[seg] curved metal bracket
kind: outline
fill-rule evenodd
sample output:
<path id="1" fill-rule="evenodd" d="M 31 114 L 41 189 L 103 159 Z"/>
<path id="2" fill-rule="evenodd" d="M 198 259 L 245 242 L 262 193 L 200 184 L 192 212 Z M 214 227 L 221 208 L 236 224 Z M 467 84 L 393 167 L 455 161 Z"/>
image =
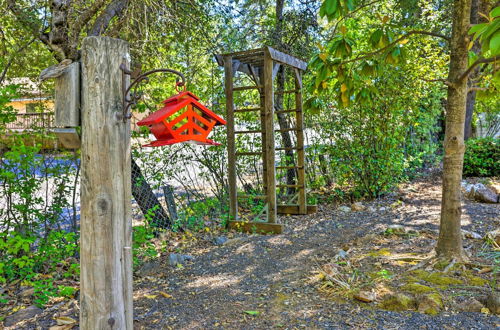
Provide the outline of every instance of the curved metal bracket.
<path id="1" fill-rule="evenodd" d="M 171 73 L 176 75 L 180 77 L 181 81 L 177 80 L 176 88 L 179 86 L 185 86 L 186 82 L 184 75 L 180 72 L 172 69 L 160 68 L 161 69 L 156 69 L 139 74 L 127 87 L 125 81 L 125 77 L 123 77 L 123 106 L 122 113 L 119 117 L 125 122 L 132 117 L 132 112 L 131 114 L 130 108 L 136 105 L 138 101 L 142 98 L 142 93 L 136 91 L 136 89 L 140 83 L 149 81 L 149 75 L 156 73 Z M 120 68 L 123 72 L 123 76 L 128 75 L 132 76 L 133 71 L 129 70 L 123 62 L 120 66 Z"/>

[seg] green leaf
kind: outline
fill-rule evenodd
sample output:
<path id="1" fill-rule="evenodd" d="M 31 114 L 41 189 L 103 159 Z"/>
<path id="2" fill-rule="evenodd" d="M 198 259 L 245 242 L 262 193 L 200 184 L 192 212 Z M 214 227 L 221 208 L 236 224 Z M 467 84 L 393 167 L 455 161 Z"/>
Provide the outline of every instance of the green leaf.
<path id="1" fill-rule="evenodd" d="M 338 0 L 325 0 L 326 6 L 326 14 L 329 16 L 333 15 L 336 13 L 338 6 Z"/>
<path id="2" fill-rule="evenodd" d="M 499 17 L 500 15 L 500 6 L 499 6 L 495 8 L 490 12 L 490 17 L 494 17 L 492 18 Z"/>
<path id="3" fill-rule="evenodd" d="M 381 38 L 383 34 L 383 31 L 380 29 L 378 29 L 374 31 L 370 37 L 370 41 L 373 47 L 377 47 Z"/>
<path id="4" fill-rule="evenodd" d="M 497 31 L 494 36 L 490 39 L 489 46 L 491 53 L 492 56 L 495 56 L 499 54 L 500 52 L 500 31 Z"/>
<path id="5" fill-rule="evenodd" d="M 249 315 L 255 316 L 261 314 L 259 313 L 261 312 L 257 311 L 247 310 L 249 311 L 245 311 L 243 312 Z"/>
<path id="6" fill-rule="evenodd" d="M 480 23 L 482 24 L 477 24 L 470 28 L 468 34 L 472 34 L 477 32 L 480 33 L 489 25 L 486 23 Z"/>

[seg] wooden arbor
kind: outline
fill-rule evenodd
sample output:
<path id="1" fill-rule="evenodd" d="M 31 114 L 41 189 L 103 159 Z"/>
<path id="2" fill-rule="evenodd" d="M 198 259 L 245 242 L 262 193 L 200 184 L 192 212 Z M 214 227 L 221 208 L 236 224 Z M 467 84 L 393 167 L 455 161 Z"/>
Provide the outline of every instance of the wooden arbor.
<path id="1" fill-rule="evenodd" d="M 238 228 L 249 231 L 253 231 L 281 233 L 282 225 L 276 223 L 277 213 L 290 214 L 306 214 L 315 211 L 315 206 L 308 206 L 306 197 L 305 174 L 304 131 L 302 104 L 302 84 L 301 73 L 308 67 L 306 63 L 294 57 L 276 50 L 270 47 L 262 48 L 240 52 L 218 55 L 217 60 L 220 66 L 224 66 L 225 72 L 228 166 L 228 175 L 230 206 L 230 216 L 229 227 Z M 238 199 L 250 196 L 237 195 L 237 158 L 246 156 L 260 156 L 262 160 L 264 195 L 250 197 L 265 200 L 266 222 L 244 222 L 238 221 Z M 276 91 L 285 95 L 294 95 L 294 106 L 290 109 L 275 109 L 275 93 L 274 82 L 281 65 L 293 74 L 294 88 L 290 90 Z M 262 150 L 241 152 L 236 152 L 236 136 L 245 134 L 261 134 Z M 260 112 L 260 129 L 254 130 L 235 130 L 235 115 L 249 112 Z M 255 107 L 235 107 L 235 93 L 250 90 L 258 90 L 260 99 L 259 104 Z M 294 189 L 297 193 L 293 200 L 297 200 L 296 204 L 279 205 L 277 201 L 277 189 Z M 295 132 L 295 146 L 275 146 L 275 132 Z M 292 184 L 276 184 L 276 170 L 296 170 L 296 182 Z M 275 116 L 281 114 L 291 115 L 295 123 L 294 127 L 280 128 L 275 124 Z M 288 155 L 293 154 L 294 160 L 284 166 L 276 165 L 276 151 L 288 151 Z M 255 85 L 249 86 L 234 86 L 234 79 L 236 72 L 241 72 L 247 75 Z"/>

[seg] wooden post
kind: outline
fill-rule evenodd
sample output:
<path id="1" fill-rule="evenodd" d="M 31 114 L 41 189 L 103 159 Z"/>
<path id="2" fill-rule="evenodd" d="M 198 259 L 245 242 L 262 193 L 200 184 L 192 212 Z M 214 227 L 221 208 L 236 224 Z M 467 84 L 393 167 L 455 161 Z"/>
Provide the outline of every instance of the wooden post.
<path id="1" fill-rule="evenodd" d="M 233 71 L 232 56 L 224 56 L 225 82 L 226 106 L 226 121 L 227 141 L 228 163 L 228 188 L 230 207 L 230 220 L 234 221 L 238 220 L 237 184 L 236 169 L 235 131 L 234 109 L 233 90 Z"/>
<path id="2" fill-rule="evenodd" d="M 267 197 L 268 209 L 267 214 L 269 223 L 275 223 L 277 215 L 275 167 L 275 147 L 274 124 L 274 97 L 273 74 L 273 61 L 268 51 L 264 51 L 264 79 L 263 83 L 264 93 L 264 101 L 265 127 L 263 128 L 265 132 L 265 147 L 266 173 Z"/>
<path id="3" fill-rule="evenodd" d="M 305 181 L 305 166 L 304 133 L 303 115 L 302 104 L 302 83 L 301 72 L 296 68 L 294 69 L 295 75 L 295 88 L 296 124 L 297 132 L 296 130 L 297 140 L 297 172 L 297 182 L 299 186 L 298 195 L 298 205 L 300 214 L 307 214 L 307 205 Z"/>
<path id="4" fill-rule="evenodd" d="M 105 37 L 86 37 L 82 44 L 82 136 L 81 157 L 82 161 L 81 174 L 81 225 L 80 328 L 85 330 L 106 329 L 133 329 L 132 308 L 132 256 L 131 195 L 130 122 L 119 119 L 123 107 L 122 76 L 120 64 L 124 63 L 128 66 L 129 51 L 128 44 L 122 40 Z"/>
<path id="5" fill-rule="evenodd" d="M 175 202 L 174 193 L 174 189 L 171 185 L 167 185 L 162 187 L 163 189 L 165 201 L 170 218 L 173 224 L 178 219 L 177 210 Z"/>

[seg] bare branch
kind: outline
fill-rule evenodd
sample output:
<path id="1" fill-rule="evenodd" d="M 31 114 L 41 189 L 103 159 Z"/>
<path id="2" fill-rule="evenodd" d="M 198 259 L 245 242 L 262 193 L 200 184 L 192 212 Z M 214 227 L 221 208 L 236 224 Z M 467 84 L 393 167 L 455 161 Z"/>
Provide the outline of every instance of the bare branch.
<path id="1" fill-rule="evenodd" d="M 93 26 L 89 29 L 88 34 L 90 36 L 97 36 L 101 35 L 105 32 L 108 27 L 111 20 L 115 17 L 121 15 L 128 5 L 129 0 L 114 0 L 107 6 L 101 14 L 96 20 Z"/>
<path id="2" fill-rule="evenodd" d="M 445 79 L 434 79 L 418 78 L 421 80 L 428 82 L 441 82 L 445 85 L 448 86 L 452 86 L 452 83 L 448 81 Z"/>
<path id="3" fill-rule="evenodd" d="M 477 60 L 473 63 L 471 65 L 460 77 L 459 80 L 461 80 L 466 79 L 476 66 L 483 64 L 494 62 L 500 60 L 500 56 L 494 56 L 496 57 L 486 58 L 481 58 Z"/>

